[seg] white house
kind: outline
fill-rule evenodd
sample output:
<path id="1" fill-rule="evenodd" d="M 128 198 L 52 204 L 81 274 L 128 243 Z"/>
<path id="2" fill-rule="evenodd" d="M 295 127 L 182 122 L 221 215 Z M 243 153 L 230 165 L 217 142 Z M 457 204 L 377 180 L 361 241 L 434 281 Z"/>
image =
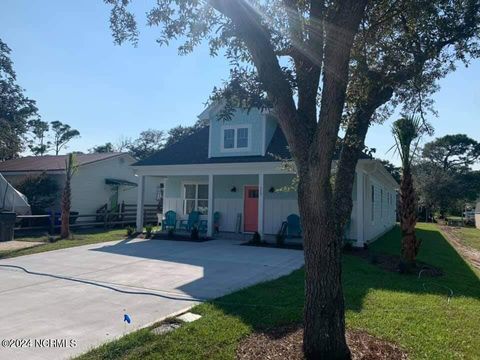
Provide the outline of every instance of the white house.
<path id="1" fill-rule="evenodd" d="M 286 140 L 275 118 L 268 113 L 253 109 L 249 112 L 238 109 L 230 121 L 224 122 L 217 120 L 215 107 L 210 107 L 198 117 L 208 121 L 209 125 L 177 143 L 160 151 L 148 158 L 132 165 L 138 179 L 137 229 L 143 229 L 143 203 L 151 203 L 151 184 L 157 184 L 162 190 L 163 211 L 175 211 L 178 219 L 186 219 L 192 210 L 200 211 L 204 220 L 208 220 L 208 235 L 212 234 L 214 212 L 220 213 L 220 232 L 258 232 L 262 235 L 276 234 L 289 214 L 298 214 L 297 193 L 287 189 L 295 175 L 282 168 L 280 159 L 290 158 Z M 346 236 L 361 246 L 366 242 L 374 239 L 394 226 L 396 206 L 395 196 L 398 185 L 380 162 L 365 157 L 358 162 L 353 193 L 354 206 Z"/>
<path id="2" fill-rule="evenodd" d="M 71 210 L 84 214 L 94 214 L 102 205 L 107 204 L 110 209 L 123 201 L 132 204 L 136 203 L 137 195 L 137 180 L 130 166 L 136 161 L 133 157 L 125 153 L 99 153 L 97 154 L 80 154 L 76 156 L 78 170 L 72 180 L 72 205 Z M 44 156 L 30 156 L 11 160 L 0 163 L 0 172 L 14 187 L 28 176 L 45 173 L 57 181 L 61 192 L 64 186 L 65 176 L 66 155 L 55 156 L 48 155 Z M 54 210 L 59 210 L 61 194 L 59 194 L 57 202 L 54 206 Z"/>

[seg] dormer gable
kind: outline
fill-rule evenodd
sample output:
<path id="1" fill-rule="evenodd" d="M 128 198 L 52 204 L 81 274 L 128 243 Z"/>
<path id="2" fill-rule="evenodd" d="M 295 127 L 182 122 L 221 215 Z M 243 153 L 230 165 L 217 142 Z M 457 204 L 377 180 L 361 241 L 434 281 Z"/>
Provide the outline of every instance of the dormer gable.
<path id="1" fill-rule="evenodd" d="M 209 157 L 213 158 L 218 157 L 253 156 L 264 156 L 274 133 L 277 127 L 277 121 L 268 111 L 264 111 L 254 108 L 248 110 L 239 108 L 235 110 L 230 120 L 222 120 L 218 119 L 218 114 L 221 109 L 221 105 L 212 105 L 199 115 L 199 119 L 208 121 L 209 125 Z"/>

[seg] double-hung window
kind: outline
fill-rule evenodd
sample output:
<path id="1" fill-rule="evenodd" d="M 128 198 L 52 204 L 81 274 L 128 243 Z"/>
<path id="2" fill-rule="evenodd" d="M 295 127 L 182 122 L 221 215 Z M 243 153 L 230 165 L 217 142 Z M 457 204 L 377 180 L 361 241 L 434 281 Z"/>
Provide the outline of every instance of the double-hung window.
<path id="1" fill-rule="evenodd" d="M 248 128 L 238 128 L 237 131 L 237 148 L 248 148 L 249 136 Z"/>
<path id="2" fill-rule="evenodd" d="M 183 208 L 184 214 L 189 214 L 193 211 L 197 211 L 204 215 L 208 213 L 208 184 L 184 184 L 184 201 Z"/>
<path id="3" fill-rule="evenodd" d="M 224 149 L 234 149 L 235 147 L 235 129 L 225 129 L 224 132 L 223 137 L 224 135 Z"/>
<path id="4" fill-rule="evenodd" d="M 250 147 L 250 127 L 243 125 L 239 125 L 237 126 L 227 126 L 223 128 L 222 133 L 222 151 L 243 150 L 248 150 Z"/>

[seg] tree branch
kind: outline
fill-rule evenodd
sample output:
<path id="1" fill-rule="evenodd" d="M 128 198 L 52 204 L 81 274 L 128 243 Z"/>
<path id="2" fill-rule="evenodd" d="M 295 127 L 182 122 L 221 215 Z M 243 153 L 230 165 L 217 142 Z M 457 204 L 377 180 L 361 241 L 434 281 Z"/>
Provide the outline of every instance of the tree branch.
<path id="1" fill-rule="evenodd" d="M 365 99 L 362 103 L 356 105 L 356 109 L 349 119 L 337 168 L 335 179 L 334 191 L 335 217 L 337 221 L 338 230 L 342 231 L 347 222 L 352 210 L 352 194 L 356 165 L 365 146 L 365 138 L 373 115 L 378 108 L 389 101 L 393 94 L 393 89 L 388 86 L 383 86 L 382 81 L 378 81 L 370 87 Z"/>
<path id="2" fill-rule="evenodd" d="M 350 54 L 354 38 L 364 13 L 367 0 L 350 0 L 341 2 L 332 8 L 337 9 L 327 16 L 324 71 L 321 107 L 317 129 L 309 160 L 310 164 L 315 163 L 318 174 L 311 174 L 315 178 L 322 179 L 323 183 L 318 186 L 330 190 L 329 177 L 319 175 L 326 173 L 330 174 L 335 147 L 345 100 L 348 78 Z"/>

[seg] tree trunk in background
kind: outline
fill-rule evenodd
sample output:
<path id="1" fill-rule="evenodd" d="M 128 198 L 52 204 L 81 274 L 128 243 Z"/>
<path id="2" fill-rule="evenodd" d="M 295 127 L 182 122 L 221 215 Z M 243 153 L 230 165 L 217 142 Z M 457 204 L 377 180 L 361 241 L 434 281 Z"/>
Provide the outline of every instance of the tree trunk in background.
<path id="1" fill-rule="evenodd" d="M 69 224 L 71 204 L 71 179 L 67 176 L 66 180 L 65 185 L 62 196 L 61 211 L 61 238 L 65 239 L 70 238 L 70 229 Z"/>
<path id="2" fill-rule="evenodd" d="M 70 238 L 70 228 L 69 224 L 71 205 L 71 181 L 77 169 L 76 159 L 74 154 L 69 154 L 65 163 L 66 173 L 65 182 L 65 186 L 63 191 L 61 209 L 61 238 Z"/>
<path id="3" fill-rule="evenodd" d="M 401 215 L 400 222 L 402 234 L 402 248 L 401 250 L 403 259 L 409 264 L 413 264 L 418 253 L 420 245 L 420 240 L 416 239 L 415 228 L 417 220 L 416 213 L 416 199 L 411 170 L 410 167 L 404 167 L 400 188 L 401 192 L 400 201 L 400 213 Z"/>
<path id="4" fill-rule="evenodd" d="M 346 342 L 345 329 L 344 301 L 341 280 L 341 259 L 342 237 L 336 230 L 331 205 L 331 191 L 323 189 L 316 180 L 312 181 L 300 180 L 298 192 L 299 196 L 299 207 L 302 224 L 305 254 L 305 294 L 303 347 L 306 359 L 351 359 L 350 352 Z M 308 178 L 317 179 L 309 175 Z"/>

